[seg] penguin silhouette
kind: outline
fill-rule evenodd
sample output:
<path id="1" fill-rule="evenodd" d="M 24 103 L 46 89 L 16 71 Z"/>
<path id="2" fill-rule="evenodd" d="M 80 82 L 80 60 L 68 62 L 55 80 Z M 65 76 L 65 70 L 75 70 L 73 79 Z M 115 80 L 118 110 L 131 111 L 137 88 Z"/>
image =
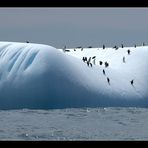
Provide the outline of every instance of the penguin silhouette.
<path id="1" fill-rule="evenodd" d="M 128 51 L 128 55 L 130 55 L 130 50 L 128 48 L 127 53 Z"/>
<path id="2" fill-rule="evenodd" d="M 123 63 L 125 63 L 125 57 L 123 57 Z"/>
<path id="3" fill-rule="evenodd" d="M 132 86 L 133 85 L 134 81 L 135 80 L 131 80 L 130 82 Z"/>
<path id="4" fill-rule="evenodd" d="M 103 73 L 105 76 L 105 70 L 103 68 Z"/>
<path id="5" fill-rule="evenodd" d="M 107 81 L 110 86 L 110 80 L 107 76 Z"/>

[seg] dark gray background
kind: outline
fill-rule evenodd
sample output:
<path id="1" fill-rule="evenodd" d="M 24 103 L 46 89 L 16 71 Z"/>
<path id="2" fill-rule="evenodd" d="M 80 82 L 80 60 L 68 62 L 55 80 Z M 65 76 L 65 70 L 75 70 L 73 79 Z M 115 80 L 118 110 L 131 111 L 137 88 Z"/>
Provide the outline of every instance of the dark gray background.
<path id="1" fill-rule="evenodd" d="M 121 45 L 122 42 L 126 46 L 132 46 L 135 44 L 141 45 L 143 42 L 148 43 L 148 8 L 98 8 L 53 8 L 49 7 L 45 8 L 4 8 L 0 7 L 0 41 L 13 41 L 24 42 L 27 40 L 34 43 L 40 43 L 47 44 L 53 46 L 57 48 L 61 48 L 65 45 L 70 48 L 78 46 L 88 47 L 86 46 L 100 47 L 104 44 L 109 47 L 116 45 Z"/>

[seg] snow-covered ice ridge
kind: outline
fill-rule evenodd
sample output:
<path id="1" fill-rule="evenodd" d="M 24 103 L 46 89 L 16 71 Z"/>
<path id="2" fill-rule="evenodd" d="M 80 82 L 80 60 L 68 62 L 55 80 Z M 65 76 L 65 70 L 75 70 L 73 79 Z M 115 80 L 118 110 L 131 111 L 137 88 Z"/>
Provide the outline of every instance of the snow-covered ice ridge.
<path id="1" fill-rule="evenodd" d="M 148 46 L 118 48 L 116 51 L 114 48 L 83 48 L 69 49 L 65 52 L 61 49 L 57 49 L 47 45 L 29 43 L 7 42 L 0 42 L 0 109 L 9 109 L 30 108 L 43 109 L 58 108 L 81 107 L 90 107 L 125 106 L 148 107 L 148 89 L 147 85 L 148 79 Z M 82 60 L 83 57 L 93 57 L 96 56 L 95 61 L 91 58 L 92 67 Z M 109 62 L 109 67 L 105 67 L 104 62 Z M 107 81 L 107 76 L 110 80 L 110 86 Z M 129 82 L 134 79 L 133 85 Z M 125 57 L 125 64 L 123 61 L 123 57 Z M 126 51 L 130 49 L 130 54 Z M 99 61 L 104 63 L 100 65 Z M 103 69 L 105 70 L 105 74 L 103 74 Z"/>

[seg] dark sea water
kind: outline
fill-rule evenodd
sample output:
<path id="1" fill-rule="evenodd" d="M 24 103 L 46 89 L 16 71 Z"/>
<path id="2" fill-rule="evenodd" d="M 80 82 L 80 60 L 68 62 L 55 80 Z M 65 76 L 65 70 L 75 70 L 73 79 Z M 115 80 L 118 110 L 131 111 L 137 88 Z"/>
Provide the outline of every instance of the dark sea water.
<path id="1" fill-rule="evenodd" d="M 144 140 L 148 140 L 148 108 L 130 108 L 126 107 L 124 108 L 114 107 L 112 108 L 78 108 L 47 110 L 31 110 L 27 109 L 17 110 L 0 110 L 0 140 L 21 140 L 30 141 L 46 140 L 44 141 L 51 140 L 85 140 Z"/>

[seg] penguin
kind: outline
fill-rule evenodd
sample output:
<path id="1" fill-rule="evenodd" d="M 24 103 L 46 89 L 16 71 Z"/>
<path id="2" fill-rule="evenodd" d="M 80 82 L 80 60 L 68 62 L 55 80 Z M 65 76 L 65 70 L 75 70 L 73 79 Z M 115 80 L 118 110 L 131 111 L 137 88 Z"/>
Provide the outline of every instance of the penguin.
<path id="1" fill-rule="evenodd" d="M 123 63 L 125 63 L 125 57 L 123 57 Z"/>
<path id="2" fill-rule="evenodd" d="M 128 51 L 128 55 L 130 55 L 130 50 L 128 48 L 127 53 Z"/>
<path id="3" fill-rule="evenodd" d="M 133 85 L 134 81 L 135 80 L 131 80 L 130 82 L 132 86 Z"/>
<path id="4" fill-rule="evenodd" d="M 92 59 L 95 59 L 96 57 L 97 56 L 93 56 Z"/>
<path id="5" fill-rule="evenodd" d="M 99 61 L 100 65 L 102 65 L 104 63 L 101 61 Z"/>
<path id="6" fill-rule="evenodd" d="M 110 86 L 110 80 L 107 76 L 107 81 Z"/>
<path id="7" fill-rule="evenodd" d="M 105 70 L 103 68 L 103 73 L 105 76 Z"/>

